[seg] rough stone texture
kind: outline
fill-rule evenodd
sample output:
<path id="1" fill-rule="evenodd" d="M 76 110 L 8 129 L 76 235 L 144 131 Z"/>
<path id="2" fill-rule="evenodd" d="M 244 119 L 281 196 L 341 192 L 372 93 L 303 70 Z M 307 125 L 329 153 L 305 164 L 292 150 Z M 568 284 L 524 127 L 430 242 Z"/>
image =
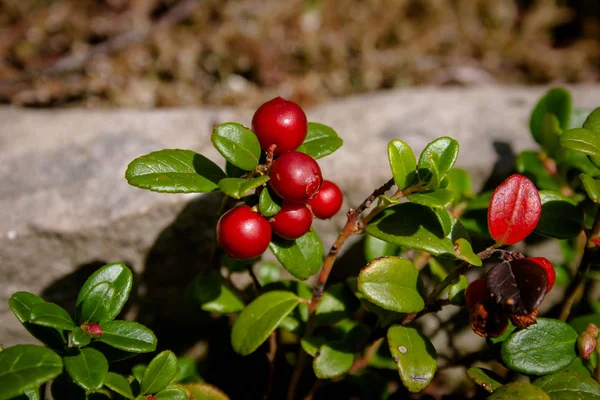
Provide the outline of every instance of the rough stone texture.
<path id="1" fill-rule="evenodd" d="M 24 290 L 42 294 L 48 299 L 68 307 L 73 305 L 77 288 L 100 263 L 124 260 L 137 274 L 137 288 L 128 315 L 141 314 L 141 321 L 159 329 L 167 322 L 174 323 L 182 315 L 176 305 L 183 302 L 182 287 L 206 262 L 214 231 L 214 221 L 219 195 L 200 196 L 157 194 L 130 187 L 123 177 L 128 162 L 140 155 L 162 148 L 186 148 L 200 152 L 215 160 L 220 160 L 209 140 L 214 124 L 232 120 L 248 124 L 253 111 L 225 109 L 133 111 L 129 110 L 58 110 L 38 111 L 0 108 L 0 278 L 0 342 L 7 346 L 32 341 L 7 308 L 7 300 L 14 291 Z M 458 165 L 470 171 L 478 188 L 486 180 L 500 154 L 510 161 L 510 146 L 514 152 L 536 147 L 528 133 L 528 115 L 532 105 L 547 88 L 499 87 L 482 87 L 471 89 L 411 89 L 353 97 L 324 104 L 308 111 L 309 119 L 333 126 L 345 140 L 345 145 L 336 155 L 320 161 L 325 176 L 337 181 L 347 196 L 346 206 L 355 205 L 390 176 L 385 147 L 392 138 L 400 138 L 414 147 L 416 154 L 432 139 L 445 135 L 455 137 L 462 145 Z M 600 104 L 600 87 L 572 87 L 576 106 L 590 108 Z M 345 219 L 340 215 L 332 224 L 316 223 L 327 247 L 336 231 Z"/>

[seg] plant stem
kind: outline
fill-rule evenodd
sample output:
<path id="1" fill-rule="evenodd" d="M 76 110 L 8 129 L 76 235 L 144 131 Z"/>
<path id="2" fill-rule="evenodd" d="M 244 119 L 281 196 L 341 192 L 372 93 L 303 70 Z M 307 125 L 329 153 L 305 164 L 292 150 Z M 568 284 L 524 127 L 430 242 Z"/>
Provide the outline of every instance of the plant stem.
<path id="1" fill-rule="evenodd" d="M 348 374 L 352 374 L 365 367 L 369 364 L 370 361 L 375 355 L 378 351 L 380 347 L 383 342 L 384 338 L 383 337 L 374 341 L 366 347 L 362 356 L 355 360 L 348 372 Z"/>
<path id="2" fill-rule="evenodd" d="M 253 270 L 252 266 L 248 266 L 248 268 L 247 269 L 250 275 L 253 282 L 253 284 L 257 293 L 260 294 L 262 293 L 262 286 L 256 275 Z"/>
<path id="3" fill-rule="evenodd" d="M 268 399 L 272 392 L 274 372 L 275 372 L 275 363 L 277 351 L 277 338 L 276 331 L 273 331 L 269 338 L 269 351 L 267 354 L 267 358 L 269 362 L 269 373 L 267 383 L 267 389 L 263 399 Z"/>

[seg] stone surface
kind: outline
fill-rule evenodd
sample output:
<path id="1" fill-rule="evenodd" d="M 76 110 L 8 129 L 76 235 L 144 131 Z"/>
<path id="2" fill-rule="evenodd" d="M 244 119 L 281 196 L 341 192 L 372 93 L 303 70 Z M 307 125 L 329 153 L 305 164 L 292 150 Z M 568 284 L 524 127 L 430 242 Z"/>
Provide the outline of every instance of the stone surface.
<path id="1" fill-rule="evenodd" d="M 42 294 L 49 300 L 72 307 L 78 288 L 92 271 L 104 262 L 124 261 L 136 271 L 136 289 L 128 313 L 155 328 L 174 322 L 186 312 L 177 307 L 184 301 L 182 287 L 206 264 L 214 234 L 214 222 L 219 195 L 192 196 L 151 193 L 128 186 L 123 176 L 128 162 L 140 155 L 162 148 L 184 148 L 199 151 L 215 161 L 220 159 L 209 141 L 213 125 L 231 120 L 249 125 L 253 110 L 218 109 L 137 111 L 129 110 L 26 110 L 3 108 L 0 112 L 0 289 L 0 343 L 7 346 L 31 340 L 7 307 L 7 300 L 14 291 L 24 290 Z M 390 177 L 386 154 L 387 143 L 396 137 L 404 140 L 418 152 L 432 139 L 446 135 L 456 138 L 462 144 L 458 165 L 470 171 L 477 186 L 482 186 L 501 154 L 510 163 L 510 148 L 515 152 L 536 147 L 528 133 L 528 116 L 532 105 L 547 88 L 497 87 L 480 87 L 471 89 L 410 89 L 359 96 L 333 101 L 308 110 L 309 120 L 322 122 L 335 128 L 346 142 L 335 156 L 320 161 L 325 177 L 337 181 L 347 197 L 345 206 L 355 205 Z M 600 87 L 572 87 L 576 106 L 590 108 L 600 104 Z M 332 224 L 316 223 L 327 248 L 344 219 L 342 214 Z"/>

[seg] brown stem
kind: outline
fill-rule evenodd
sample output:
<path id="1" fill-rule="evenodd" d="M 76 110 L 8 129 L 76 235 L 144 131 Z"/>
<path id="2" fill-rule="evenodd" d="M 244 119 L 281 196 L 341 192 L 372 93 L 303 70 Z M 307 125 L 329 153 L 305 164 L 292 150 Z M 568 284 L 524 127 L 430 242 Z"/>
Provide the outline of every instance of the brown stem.
<path id="1" fill-rule="evenodd" d="M 269 362 L 269 373 L 267 383 L 267 387 L 266 392 L 263 399 L 268 399 L 272 393 L 274 372 L 275 372 L 275 363 L 277 351 L 277 338 L 276 331 L 273 331 L 269 338 L 269 351 L 267 354 L 267 358 Z"/>
<path id="2" fill-rule="evenodd" d="M 353 374 L 363 368 L 367 366 L 378 351 L 380 347 L 383 342 L 384 338 L 379 338 L 366 347 L 365 351 L 361 357 L 356 359 L 347 374 Z"/>
<path id="3" fill-rule="evenodd" d="M 261 294 L 262 292 L 262 286 L 260 283 L 260 282 L 257 277 L 252 268 L 252 266 L 248 266 L 248 268 L 247 269 L 250 275 L 253 282 L 254 287 L 257 293 Z"/>

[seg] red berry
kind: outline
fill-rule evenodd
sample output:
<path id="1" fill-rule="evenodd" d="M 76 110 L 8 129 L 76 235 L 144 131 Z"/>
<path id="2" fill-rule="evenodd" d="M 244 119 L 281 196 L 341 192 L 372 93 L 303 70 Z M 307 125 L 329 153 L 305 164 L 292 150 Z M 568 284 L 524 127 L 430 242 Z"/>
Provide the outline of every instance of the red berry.
<path id="1" fill-rule="evenodd" d="M 550 261 L 545 258 L 541 257 L 537 257 L 533 258 L 528 258 L 528 260 L 532 261 L 541 266 L 545 271 L 547 275 L 547 288 L 546 293 L 548 293 L 552 288 L 555 282 L 556 274 L 555 270 L 553 266 Z"/>
<path id="2" fill-rule="evenodd" d="M 280 155 L 273 163 L 269 174 L 270 178 L 269 182 L 275 193 L 285 200 L 292 202 L 304 202 L 315 195 L 321 186 L 322 180 L 322 176 L 320 168 L 316 161 L 311 157 L 303 153 L 293 151 Z"/>
<path id="3" fill-rule="evenodd" d="M 300 237 L 309 231 L 312 223 L 312 213 L 305 205 L 294 203 L 284 203 L 281 209 L 271 220 L 271 226 L 274 232 L 281 237 L 287 239 L 295 239 Z"/>
<path id="4" fill-rule="evenodd" d="M 272 144 L 276 145 L 274 154 L 276 155 L 295 150 L 303 143 L 307 133 L 307 119 L 305 113 L 296 103 L 277 97 L 265 103 L 258 108 L 253 117 L 252 122 L 252 128 L 258 139 L 263 150 L 267 151 Z"/>
<path id="5" fill-rule="evenodd" d="M 241 260 L 247 260 L 255 258 L 261 255 L 267 248 L 271 239 L 272 234 L 271 227 L 267 219 L 258 213 L 254 212 L 249 206 L 242 205 L 228 211 L 221 217 L 217 225 L 217 240 L 219 244 L 231 258 Z"/>
<path id="6" fill-rule="evenodd" d="M 484 300 L 489 296 L 489 292 L 486 285 L 486 280 L 483 278 L 474 281 L 468 286 L 465 292 L 465 303 L 468 310 L 473 310 L 476 304 Z"/>
<path id="7" fill-rule="evenodd" d="M 145 397 L 144 400 L 157 400 L 155 396 L 151 395 L 149 395 Z"/>
<path id="8" fill-rule="evenodd" d="M 315 197 L 309 200 L 309 204 L 311 207 L 312 211 L 317 218 L 326 219 L 333 217 L 341 208 L 343 200 L 343 194 L 337 185 L 330 181 L 324 180 L 321 186 Z"/>

